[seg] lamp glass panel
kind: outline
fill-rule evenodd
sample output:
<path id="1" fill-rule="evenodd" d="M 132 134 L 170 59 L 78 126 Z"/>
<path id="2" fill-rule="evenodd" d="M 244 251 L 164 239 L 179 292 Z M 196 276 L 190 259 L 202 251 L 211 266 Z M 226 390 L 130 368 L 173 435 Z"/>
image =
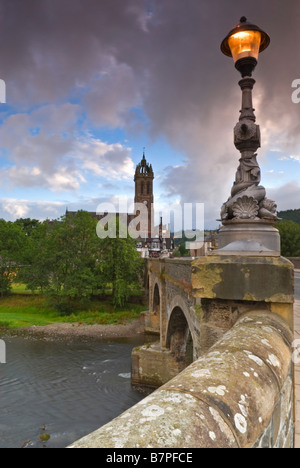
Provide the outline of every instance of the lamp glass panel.
<path id="1" fill-rule="evenodd" d="M 241 31 L 236 33 L 229 37 L 228 42 L 232 55 L 234 62 L 236 62 L 240 59 L 247 57 L 254 57 L 257 61 L 261 42 L 261 33 L 258 31 L 254 31 L 248 30 L 250 31 Z"/>

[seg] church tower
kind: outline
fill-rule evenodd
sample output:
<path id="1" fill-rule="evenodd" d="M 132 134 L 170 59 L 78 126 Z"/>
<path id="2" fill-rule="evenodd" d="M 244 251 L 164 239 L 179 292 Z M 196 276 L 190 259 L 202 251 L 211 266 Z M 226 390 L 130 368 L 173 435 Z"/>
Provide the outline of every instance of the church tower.
<path id="1" fill-rule="evenodd" d="M 151 229 L 152 207 L 153 202 L 154 204 L 153 187 L 154 173 L 151 165 L 148 164 L 145 157 L 145 153 L 143 153 L 143 157 L 141 162 L 137 165 L 134 178 L 135 184 L 135 196 L 134 203 L 142 203 L 147 206 L 148 212 L 148 237 L 152 236 L 151 235 Z"/>

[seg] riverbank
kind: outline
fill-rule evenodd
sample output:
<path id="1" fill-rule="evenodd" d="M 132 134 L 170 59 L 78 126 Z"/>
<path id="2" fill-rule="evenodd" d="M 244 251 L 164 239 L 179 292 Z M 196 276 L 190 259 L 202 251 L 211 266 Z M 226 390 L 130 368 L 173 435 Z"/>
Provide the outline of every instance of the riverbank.
<path id="1" fill-rule="evenodd" d="M 87 325 L 79 322 L 75 323 L 55 323 L 44 326 L 35 326 L 25 327 L 13 330 L 11 330 L 11 333 L 20 334 L 31 336 L 42 337 L 50 339 L 64 339 L 81 338 L 98 339 L 121 338 L 129 338 L 144 334 L 144 323 L 142 318 L 136 318 L 124 324 L 113 324 L 103 325 L 99 324 Z"/>
<path id="2" fill-rule="evenodd" d="M 133 337 L 144 333 L 143 314 L 144 306 L 133 304 L 128 305 L 127 310 L 115 311 L 109 301 L 93 301 L 89 310 L 76 311 L 69 315 L 64 316 L 53 309 L 42 296 L 9 296 L 0 300 L 0 326 L 2 333 L 18 336 L 23 335 L 53 338 L 69 338 L 76 337 L 100 339 L 109 338 L 122 338 Z"/>

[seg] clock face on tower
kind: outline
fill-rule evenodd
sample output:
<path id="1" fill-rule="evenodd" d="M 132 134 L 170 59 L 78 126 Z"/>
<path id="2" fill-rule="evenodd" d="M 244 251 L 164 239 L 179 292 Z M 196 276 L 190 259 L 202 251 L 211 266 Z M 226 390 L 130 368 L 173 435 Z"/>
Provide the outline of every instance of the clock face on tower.
<path id="1" fill-rule="evenodd" d="M 148 205 L 148 201 L 144 200 L 146 201 L 143 201 L 143 203 L 146 207 Z"/>

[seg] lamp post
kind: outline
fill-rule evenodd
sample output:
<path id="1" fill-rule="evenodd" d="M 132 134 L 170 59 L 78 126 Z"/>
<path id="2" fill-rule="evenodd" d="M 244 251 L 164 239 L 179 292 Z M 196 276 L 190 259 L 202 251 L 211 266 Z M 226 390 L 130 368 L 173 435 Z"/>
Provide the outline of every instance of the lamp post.
<path id="1" fill-rule="evenodd" d="M 234 129 L 234 146 L 240 151 L 241 156 L 229 199 L 223 205 L 221 211 L 221 219 L 223 226 L 219 235 L 219 254 L 246 254 L 280 256 L 280 239 L 278 230 L 273 227 L 274 223 L 278 221 L 275 202 L 266 198 L 266 189 L 260 185 L 261 177 L 260 168 L 258 164 L 256 151 L 261 145 L 260 129 L 256 122 L 252 101 L 252 91 L 255 83 L 252 74 L 258 62 L 259 53 L 266 49 L 270 42 L 269 36 L 257 26 L 248 22 L 246 18 L 242 17 L 239 24 L 231 30 L 221 44 L 221 50 L 225 55 L 233 58 L 236 69 L 241 73 L 242 79 L 238 82 L 242 92 L 242 107 L 240 114 L 239 121 Z"/>

